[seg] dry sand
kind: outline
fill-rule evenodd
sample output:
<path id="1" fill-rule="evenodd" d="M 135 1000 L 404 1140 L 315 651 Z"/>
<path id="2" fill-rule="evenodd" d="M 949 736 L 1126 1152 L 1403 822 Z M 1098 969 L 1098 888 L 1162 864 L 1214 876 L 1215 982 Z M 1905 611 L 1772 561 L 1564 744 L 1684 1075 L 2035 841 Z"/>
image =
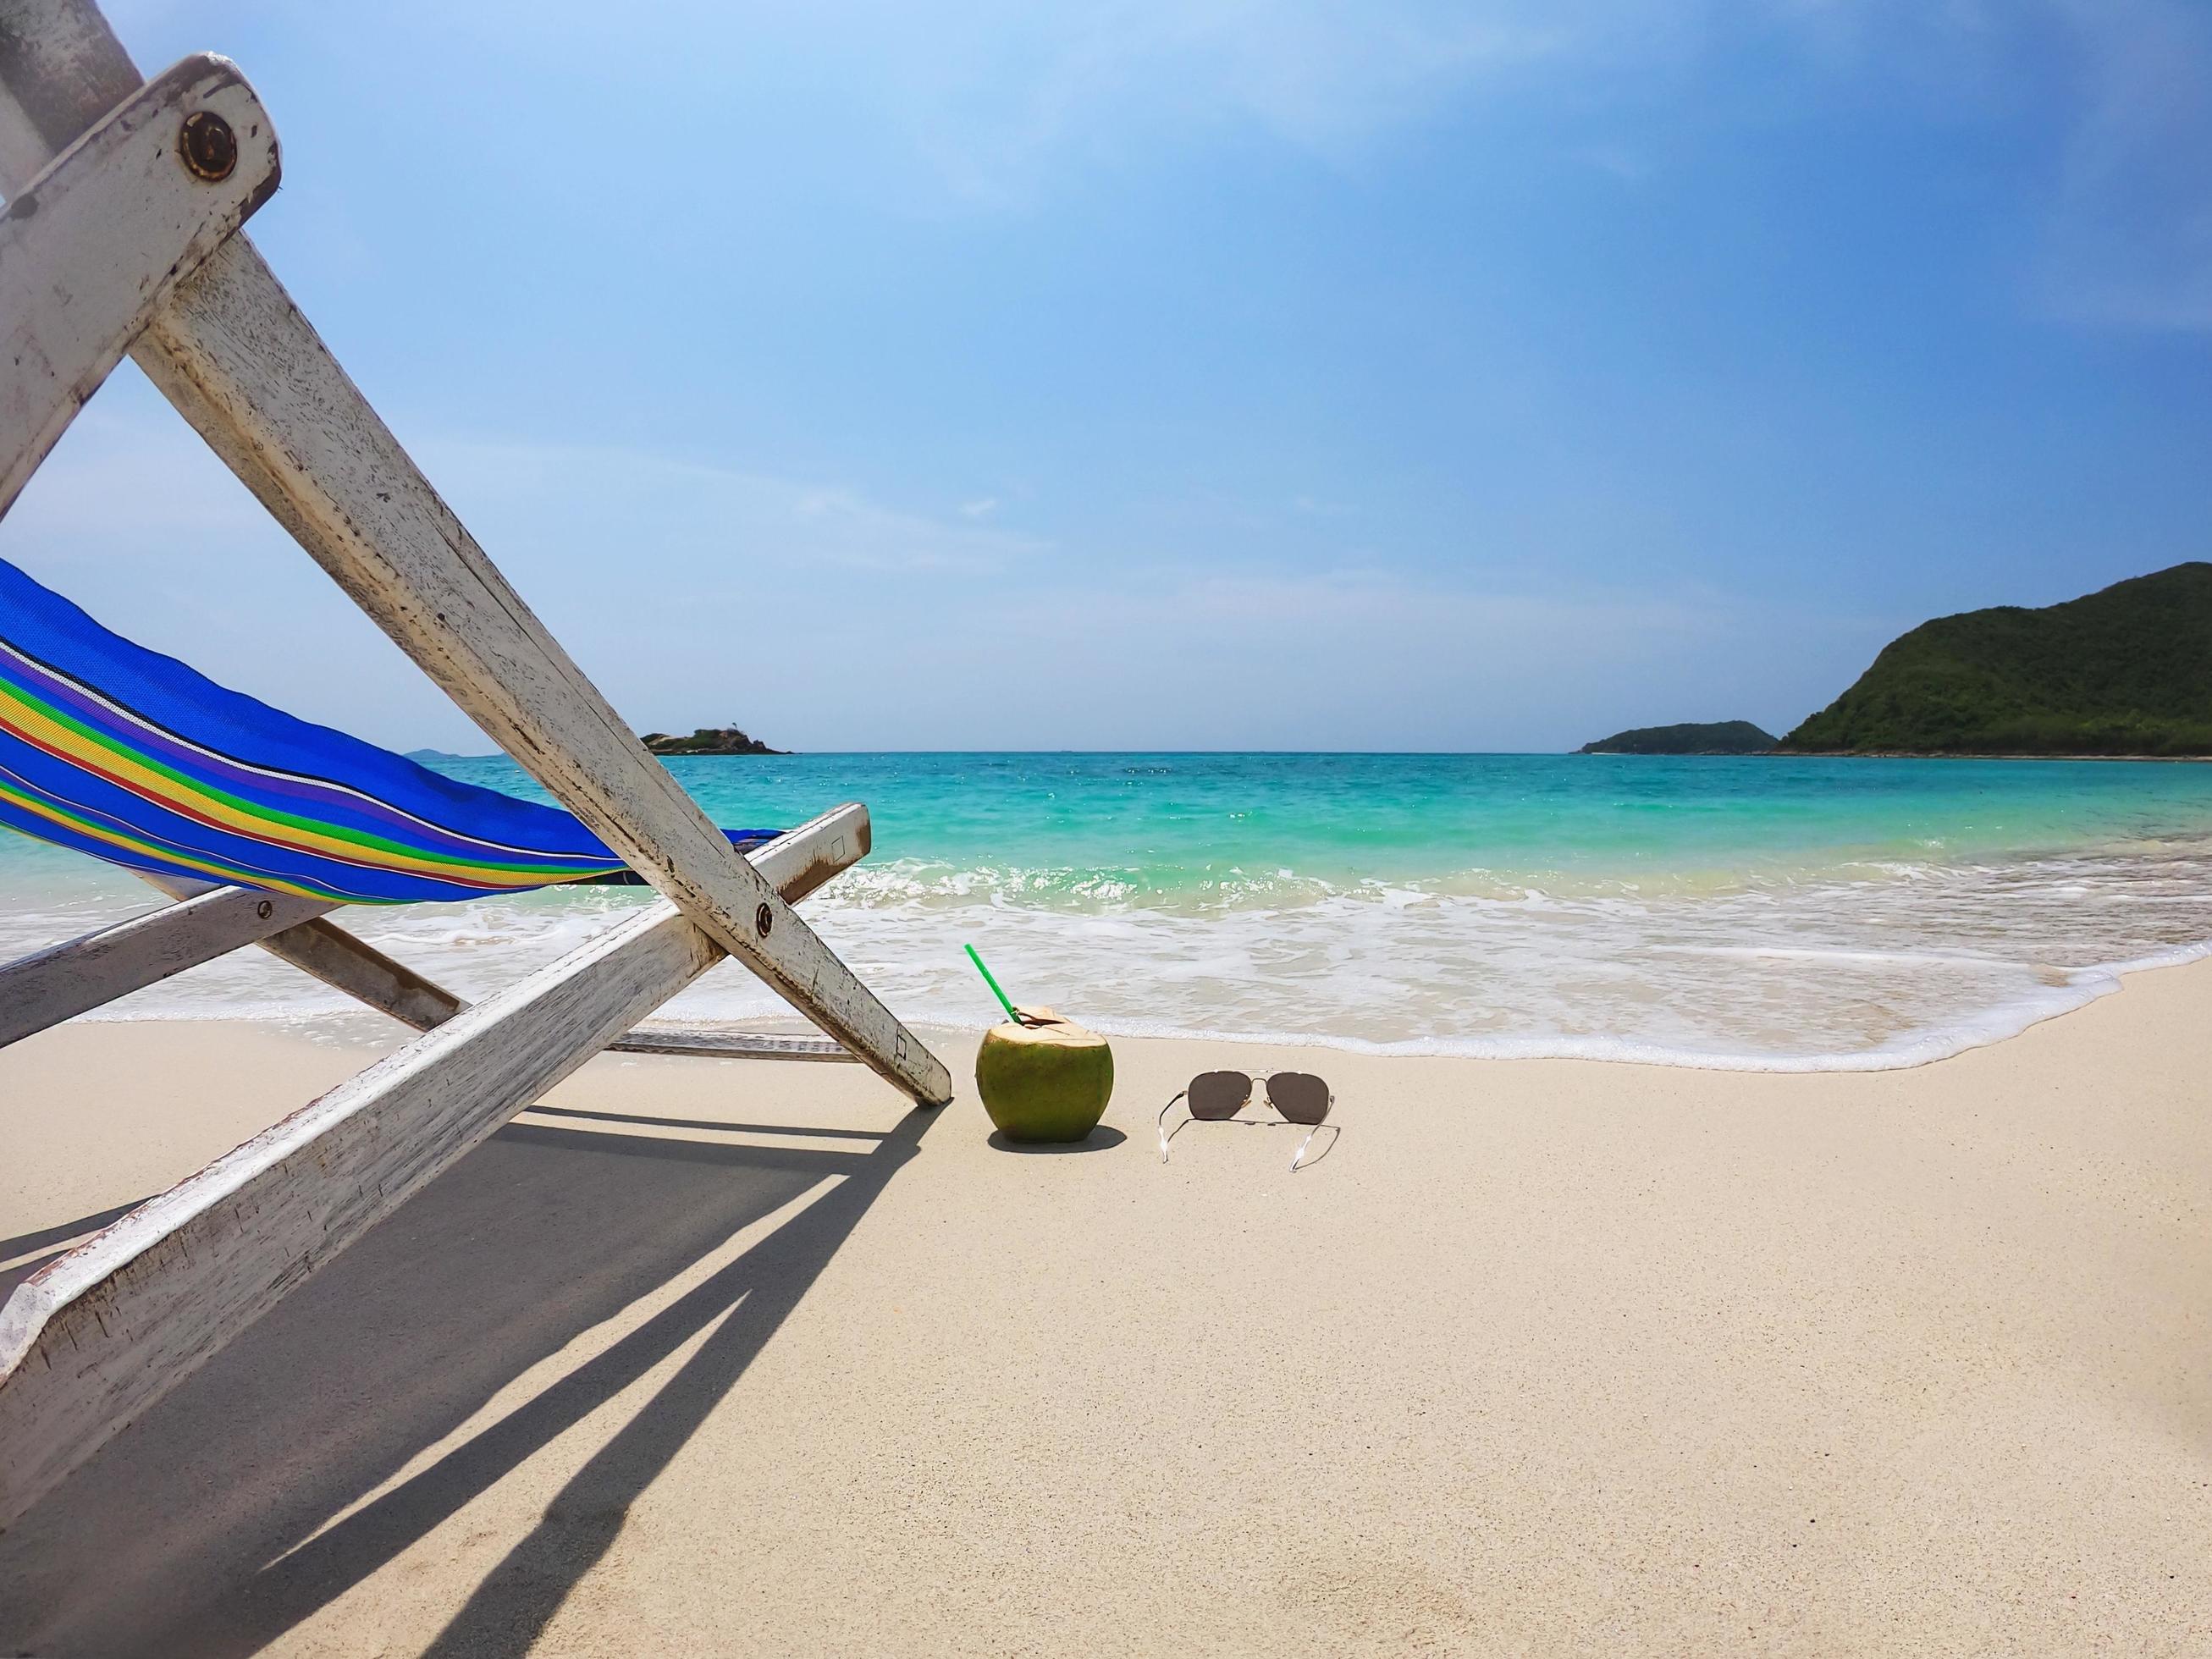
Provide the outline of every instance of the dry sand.
<path id="1" fill-rule="evenodd" d="M 2136 977 L 2122 994 L 2002 1045 L 1909 1073 L 1782 1078 L 1583 1063 L 1376 1060 L 1325 1052 L 1123 1042 L 1113 1129 L 1076 1153 L 1001 1151 L 972 1098 L 915 1115 L 858 1068 L 604 1057 L 467 1159 L 135 1425 L 0 1541 L 0 1650 L 44 1654 L 1386 1653 L 2212 1653 L 2212 963 Z M 39 1249 L 185 1173 L 362 1063 L 363 1053 L 253 1027 L 66 1027 L 0 1054 L 0 1278 L 19 1278 Z M 1311 1171 L 1289 1176 L 1290 1131 L 1194 1127 L 1164 1169 L 1151 1148 L 1152 1110 L 1194 1069 L 1290 1061 L 1332 1077 L 1345 1135 Z"/>

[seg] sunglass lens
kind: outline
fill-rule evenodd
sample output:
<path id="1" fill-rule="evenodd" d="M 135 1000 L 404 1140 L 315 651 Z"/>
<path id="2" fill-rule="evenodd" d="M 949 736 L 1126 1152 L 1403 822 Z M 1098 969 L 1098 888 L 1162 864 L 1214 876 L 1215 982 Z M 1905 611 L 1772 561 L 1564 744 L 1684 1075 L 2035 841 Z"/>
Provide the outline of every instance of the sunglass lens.
<path id="1" fill-rule="evenodd" d="M 1310 1073 L 1285 1073 L 1272 1075 L 1266 1083 L 1269 1102 L 1284 1118 L 1298 1124 L 1318 1125 L 1326 1120 L 1330 1108 L 1330 1090 L 1323 1079 Z"/>
<path id="2" fill-rule="evenodd" d="M 1218 1071 L 1204 1073 L 1194 1078 L 1188 1091 L 1188 1103 L 1193 1117 L 1214 1121 L 1232 1117 L 1250 1097 L 1251 1079 L 1243 1073 Z"/>

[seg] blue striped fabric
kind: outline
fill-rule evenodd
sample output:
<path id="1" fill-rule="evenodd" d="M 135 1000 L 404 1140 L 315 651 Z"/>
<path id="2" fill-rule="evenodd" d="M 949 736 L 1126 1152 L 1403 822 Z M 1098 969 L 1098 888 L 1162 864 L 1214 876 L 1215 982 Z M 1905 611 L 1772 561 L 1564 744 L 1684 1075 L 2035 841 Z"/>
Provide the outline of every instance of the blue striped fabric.
<path id="1" fill-rule="evenodd" d="M 297 720 L 108 631 L 72 604 L 0 560 L 0 823 L 136 868 L 349 902 L 397 902 L 456 898 L 583 880 L 622 878 L 624 863 L 569 812 L 459 781 L 334 730 Z M 758 844 L 775 830 L 726 831 L 738 846 Z"/>

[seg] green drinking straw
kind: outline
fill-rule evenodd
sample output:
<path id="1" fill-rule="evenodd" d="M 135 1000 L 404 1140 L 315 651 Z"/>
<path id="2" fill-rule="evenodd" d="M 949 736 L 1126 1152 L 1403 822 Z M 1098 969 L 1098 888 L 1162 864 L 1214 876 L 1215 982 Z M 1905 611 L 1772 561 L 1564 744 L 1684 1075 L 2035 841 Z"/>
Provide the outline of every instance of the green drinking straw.
<path id="1" fill-rule="evenodd" d="M 992 992 L 1005 1010 L 1010 1021 L 1018 1024 L 1023 1024 L 1021 1017 L 988 969 L 971 943 L 964 946 L 965 951 Z"/>

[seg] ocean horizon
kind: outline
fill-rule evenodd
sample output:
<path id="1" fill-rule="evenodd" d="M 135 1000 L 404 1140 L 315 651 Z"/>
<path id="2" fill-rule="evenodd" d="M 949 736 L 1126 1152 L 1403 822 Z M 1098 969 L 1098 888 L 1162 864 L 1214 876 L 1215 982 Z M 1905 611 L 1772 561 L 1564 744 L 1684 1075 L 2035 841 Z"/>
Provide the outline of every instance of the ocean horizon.
<path id="1" fill-rule="evenodd" d="M 673 758 L 671 769 L 720 823 L 786 826 L 848 799 L 870 805 L 874 852 L 806 903 L 810 921 L 902 1016 L 927 1026 L 977 1030 L 998 1013 L 960 949 L 974 942 L 1017 1000 L 1052 1006 L 1109 1034 L 1295 1042 L 1382 1053 L 1628 1060 L 1767 1070 L 1865 1070 L 1918 1064 L 2002 1037 L 2113 989 L 2122 971 L 2212 955 L 2212 769 L 2157 762 L 1073 750 Z M 635 889 L 574 888 L 434 905 L 355 908 L 347 925 L 465 996 L 480 996 L 555 958 L 652 895 Z M 148 908 L 151 892 L 123 871 L 15 835 L 0 838 L 0 951 L 12 956 Z M 135 994 L 91 1018 L 248 1018 L 335 1031 L 373 1015 L 258 952 L 243 951 Z M 789 1024 L 791 1011 L 744 971 L 724 963 L 661 1012 L 669 1019 Z M 506 757 L 437 757 L 426 763 L 465 780 L 544 799 L 544 792 Z"/>

